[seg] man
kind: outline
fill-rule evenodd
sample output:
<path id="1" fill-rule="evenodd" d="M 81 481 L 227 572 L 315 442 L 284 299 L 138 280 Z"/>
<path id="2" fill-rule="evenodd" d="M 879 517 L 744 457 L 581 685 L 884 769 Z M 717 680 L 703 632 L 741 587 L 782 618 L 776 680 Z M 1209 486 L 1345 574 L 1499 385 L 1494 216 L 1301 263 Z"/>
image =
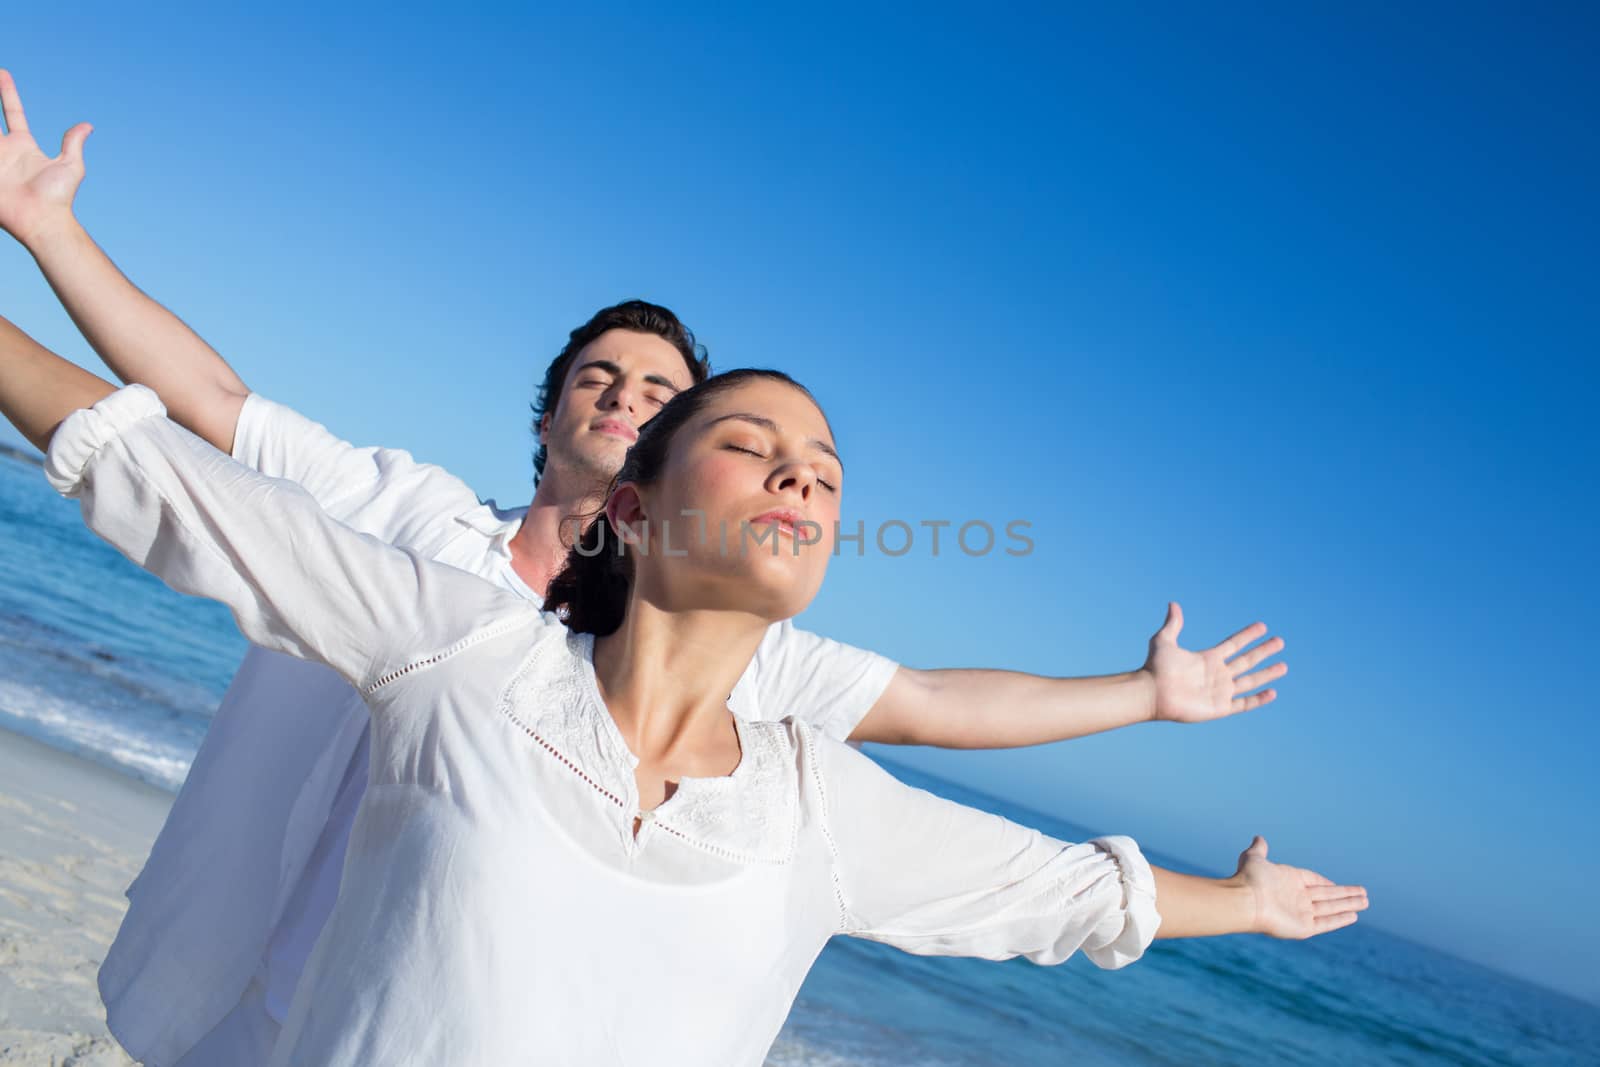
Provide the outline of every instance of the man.
<path id="1" fill-rule="evenodd" d="M 122 275 L 71 215 L 88 126 L 73 127 L 54 160 L 38 151 L 10 76 L 0 71 L 0 96 L 9 133 L 0 139 L 0 225 L 27 247 L 84 335 L 119 378 L 155 388 L 176 421 L 264 473 L 299 481 L 329 512 L 358 529 L 471 572 L 531 599 L 540 599 L 567 552 L 562 520 L 595 511 L 637 430 L 673 394 L 705 376 L 706 365 L 687 329 L 667 309 L 635 300 L 602 310 L 576 330 L 547 372 L 539 403 L 536 492 L 527 509 L 498 510 L 444 471 L 388 449 L 357 449 L 293 412 L 253 394 L 218 353 Z M 152 1065 L 250 1064 L 264 1061 L 307 955 L 331 907 L 350 824 L 366 783 L 366 717 L 358 696 L 329 672 L 253 650 L 222 704 L 144 871 L 129 890 L 130 911 L 100 975 L 109 1024 L 130 1053 Z M 1278 637 L 1243 651 L 1266 632 L 1259 622 L 1200 654 L 1178 648 L 1182 613 L 1173 604 L 1141 670 L 1084 679 L 1050 679 L 996 670 L 919 671 L 784 625 L 773 627 L 729 701 L 740 715 L 777 718 L 795 710 L 839 738 L 955 747 L 1006 747 L 1044 743 L 1153 719 L 1204 721 L 1267 704 L 1275 692 L 1246 693 L 1285 673 L 1284 664 L 1254 669 L 1283 646 Z M 38 346 L 0 322 L 0 359 L 26 359 Z"/>

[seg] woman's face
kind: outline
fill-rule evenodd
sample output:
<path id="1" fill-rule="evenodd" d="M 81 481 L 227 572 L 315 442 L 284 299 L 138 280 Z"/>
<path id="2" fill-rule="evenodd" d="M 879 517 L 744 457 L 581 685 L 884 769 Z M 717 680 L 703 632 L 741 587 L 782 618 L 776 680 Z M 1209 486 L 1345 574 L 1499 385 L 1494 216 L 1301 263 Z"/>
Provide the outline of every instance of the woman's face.
<path id="1" fill-rule="evenodd" d="M 836 539 L 843 471 L 824 415 L 804 393 L 780 381 L 755 379 L 712 397 L 677 433 L 661 476 L 653 486 L 620 488 L 612 500 L 622 513 L 612 515 L 639 530 L 641 514 L 650 539 L 647 549 L 635 540 L 635 590 L 670 610 L 743 610 L 775 622 L 803 611 L 819 589 Z"/>

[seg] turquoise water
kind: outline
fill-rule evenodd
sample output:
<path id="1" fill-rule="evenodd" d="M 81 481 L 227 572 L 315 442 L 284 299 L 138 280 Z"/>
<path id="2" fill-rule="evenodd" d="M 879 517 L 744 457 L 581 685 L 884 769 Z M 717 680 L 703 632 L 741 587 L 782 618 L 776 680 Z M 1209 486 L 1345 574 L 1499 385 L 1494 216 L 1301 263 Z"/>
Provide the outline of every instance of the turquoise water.
<path id="1" fill-rule="evenodd" d="M 1600 1064 L 1600 1010 L 1410 942 L 1364 923 L 1310 942 L 1289 943 L 1251 937 L 1157 943 L 1138 964 L 1105 973 L 1077 957 L 1058 967 L 911 956 L 879 945 L 839 938 L 823 953 L 770 1060 L 773 1065 L 1014 1065 L 1407 1064 Z M 36 466 L 0 455 L 0 723 L 175 791 L 244 647 L 225 610 L 171 593 L 83 530 L 74 505 L 53 495 Z M 915 785 L 999 813 L 1065 839 L 1081 839 L 1105 829 L 1072 825 L 889 762 L 890 770 Z M 1153 853 L 1154 861 L 1181 868 L 1185 865 Z"/>

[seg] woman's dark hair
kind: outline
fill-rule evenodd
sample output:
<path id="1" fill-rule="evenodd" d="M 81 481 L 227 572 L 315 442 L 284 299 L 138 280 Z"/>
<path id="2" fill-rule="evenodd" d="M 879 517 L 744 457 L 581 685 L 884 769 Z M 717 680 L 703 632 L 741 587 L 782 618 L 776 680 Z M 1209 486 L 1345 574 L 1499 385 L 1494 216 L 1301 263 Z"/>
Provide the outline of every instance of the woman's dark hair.
<path id="1" fill-rule="evenodd" d="M 558 407 L 568 371 L 575 357 L 590 343 L 610 330 L 619 329 L 658 336 L 672 344 L 684 358 L 693 382 L 697 384 L 706 380 L 711 371 L 705 347 L 697 343 L 693 334 L 672 311 L 662 306 L 635 299 L 604 308 L 597 312 L 583 325 L 571 331 L 568 342 L 549 366 L 532 407 L 533 419 L 532 428 L 537 438 L 540 423 L 546 412 L 552 412 Z M 536 487 L 542 477 L 548 456 L 546 447 L 541 443 L 533 457 Z"/>
<path id="2" fill-rule="evenodd" d="M 625 618 L 634 566 L 632 546 L 626 547 L 605 516 L 602 503 L 601 510 L 585 516 L 568 516 L 584 528 L 561 570 L 549 583 L 543 608 L 560 615 L 572 631 L 605 636 L 616 631 Z M 718 395 L 753 380 L 771 380 L 791 385 L 816 403 L 811 392 L 783 372 L 761 369 L 738 369 L 715 375 L 673 397 L 642 429 L 626 455 L 621 469 L 606 491 L 606 498 L 623 482 L 649 486 L 658 481 L 678 431 Z"/>

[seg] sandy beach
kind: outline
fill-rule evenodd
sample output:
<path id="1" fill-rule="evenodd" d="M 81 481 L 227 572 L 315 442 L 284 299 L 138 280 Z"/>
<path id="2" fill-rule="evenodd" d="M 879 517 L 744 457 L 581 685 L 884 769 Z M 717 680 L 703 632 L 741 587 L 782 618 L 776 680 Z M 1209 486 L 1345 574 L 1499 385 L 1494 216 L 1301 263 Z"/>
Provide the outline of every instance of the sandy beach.
<path id="1" fill-rule="evenodd" d="M 132 1062 L 107 1032 L 95 975 L 127 905 L 123 892 L 139 870 L 173 797 L 118 773 L 0 729 L 0 972 L 0 1064 L 51 1067 L 128 1064 Z"/>

